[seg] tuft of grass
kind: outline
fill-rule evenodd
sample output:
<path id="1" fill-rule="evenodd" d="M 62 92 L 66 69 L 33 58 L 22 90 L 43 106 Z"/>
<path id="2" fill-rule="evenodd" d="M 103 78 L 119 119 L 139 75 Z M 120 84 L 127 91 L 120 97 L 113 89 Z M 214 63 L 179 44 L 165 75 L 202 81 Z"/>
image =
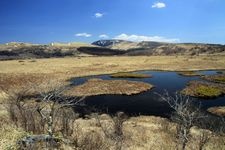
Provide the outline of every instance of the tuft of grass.
<path id="1" fill-rule="evenodd" d="M 195 89 L 196 90 L 196 94 L 200 97 L 207 97 L 205 98 L 210 97 L 217 97 L 223 94 L 222 93 L 222 92 L 219 88 L 211 86 L 200 85 L 200 86 Z"/>
<path id="2" fill-rule="evenodd" d="M 153 76 L 144 74 L 130 73 L 124 73 L 120 72 L 122 73 L 116 73 L 109 76 L 112 78 L 149 78 Z"/>

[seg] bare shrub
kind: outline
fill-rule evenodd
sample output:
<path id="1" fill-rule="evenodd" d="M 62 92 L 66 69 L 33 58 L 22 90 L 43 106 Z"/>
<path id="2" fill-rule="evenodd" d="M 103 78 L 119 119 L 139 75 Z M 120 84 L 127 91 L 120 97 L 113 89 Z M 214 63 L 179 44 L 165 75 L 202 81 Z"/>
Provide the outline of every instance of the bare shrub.
<path id="1" fill-rule="evenodd" d="M 112 118 L 114 125 L 113 123 L 114 127 L 114 135 L 117 137 L 122 137 L 123 135 L 123 123 L 126 121 L 127 117 L 123 112 L 119 112 Z"/>
<path id="2" fill-rule="evenodd" d="M 27 103 L 27 99 L 26 97 L 31 94 L 29 93 L 31 92 L 29 88 L 20 88 L 22 89 L 5 90 L 7 102 L 6 100 L 6 108 L 10 117 L 10 119 L 14 122 L 17 127 L 21 127 L 26 130 L 24 131 L 32 132 L 38 134 L 43 132 L 44 128 L 43 122 L 42 121 L 35 110 L 36 107 L 35 102 L 36 101 L 30 100 Z"/>
<path id="3" fill-rule="evenodd" d="M 78 117 L 78 114 L 75 113 L 73 109 L 73 108 L 69 107 L 71 108 L 65 107 L 67 108 L 63 108 L 59 110 L 58 111 L 55 115 L 55 122 L 53 128 L 53 130 L 55 133 L 59 133 L 60 132 L 64 138 L 72 136 L 72 135 L 75 131 L 74 126 L 75 121 Z"/>
<path id="4" fill-rule="evenodd" d="M 39 141 L 43 141 L 49 143 L 50 139 L 56 140 L 55 135 L 61 133 L 64 137 L 69 136 L 73 133 L 73 126 L 74 120 L 78 117 L 74 111 L 71 107 L 79 104 L 84 98 L 72 97 L 74 98 L 68 98 L 63 95 L 63 93 L 68 87 L 63 84 L 59 82 L 53 81 L 49 81 L 44 84 L 36 85 L 32 85 L 20 90 L 15 91 L 11 90 L 6 91 L 7 95 L 8 102 L 7 109 L 10 115 L 11 120 L 15 123 L 17 127 L 21 127 L 25 129 L 25 131 L 31 132 L 34 134 L 42 134 L 44 135 L 38 138 L 43 140 L 36 140 Z M 35 95 L 30 96 L 30 91 L 32 91 L 31 93 Z M 36 138 L 38 137 L 34 136 L 30 138 Z M 48 136 L 47 141 L 46 141 L 45 137 Z"/>
<path id="5" fill-rule="evenodd" d="M 123 112 L 120 112 L 116 113 L 116 115 L 112 116 L 111 117 L 111 125 L 105 125 L 103 124 L 97 114 L 96 117 L 99 127 L 100 126 L 106 137 L 107 138 L 114 141 L 115 142 L 114 146 L 115 145 L 116 150 L 121 150 L 122 148 L 123 143 L 124 141 L 123 124 L 127 119 L 127 117 Z"/>
<path id="6" fill-rule="evenodd" d="M 66 98 L 63 94 L 64 91 L 70 87 L 63 85 L 65 84 L 54 80 L 50 81 L 35 87 L 33 88 L 38 92 L 39 92 L 40 97 L 35 110 L 39 113 L 39 115 L 44 121 L 47 125 L 47 131 L 49 136 L 53 136 L 53 132 L 56 130 L 60 130 L 56 128 L 58 127 L 65 127 L 65 129 L 60 129 L 64 135 L 71 134 L 69 130 L 70 130 L 68 125 L 73 123 L 76 117 L 74 116 L 76 116 L 73 110 L 69 109 L 66 108 L 71 107 L 79 104 L 84 98 L 84 97 L 80 98 L 76 97 L 70 98 Z"/>
<path id="7" fill-rule="evenodd" d="M 190 141 L 191 135 L 190 130 L 199 120 L 200 119 L 206 117 L 201 113 L 200 108 L 195 106 L 190 98 L 191 97 L 189 97 L 176 93 L 174 97 L 169 95 L 166 91 L 164 95 L 157 94 L 161 97 L 161 99 L 169 104 L 169 105 L 174 111 L 171 116 L 171 120 L 177 123 L 178 123 L 176 127 L 176 136 L 177 142 L 176 140 L 177 145 L 177 149 L 180 149 L 185 150 L 188 142 Z M 207 140 L 202 140 L 202 143 L 205 143 L 203 142 Z"/>

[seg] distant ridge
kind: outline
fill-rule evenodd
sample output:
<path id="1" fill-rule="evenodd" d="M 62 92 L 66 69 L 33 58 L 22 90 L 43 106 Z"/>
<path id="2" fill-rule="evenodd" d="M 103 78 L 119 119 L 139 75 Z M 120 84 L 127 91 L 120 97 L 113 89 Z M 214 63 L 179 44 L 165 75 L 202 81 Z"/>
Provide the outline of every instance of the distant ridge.
<path id="1" fill-rule="evenodd" d="M 126 55 L 178 55 L 191 55 L 206 54 L 225 53 L 225 45 L 217 44 L 194 43 L 171 43 L 159 42 L 149 41 L 135 42 L 120 40 L 101 40 L 94 42 L 91 44 L 98 46 L 106 48 L 120 50 L 127 51 Z"/>
<path id="2" fill-rule="evenodd" d="M 12 42 L 4 44 L 0 44 L 0 60 L 16 59 L 37 58 L 65 57 L 66 56 L 91 56 L 95 55 L 100 56 L 122 55 L 129 56 L 135 56 L 166 55 L 225 55 L 225 45 L 217 44 L 188 43 L 171 43 L 148 41 L 138 42 L 134 42 L 122 40 L 117 40 L 113 39 L 111 40 L 99 40 L 92 43 L 92 44 L 76 42 L 65 43 L 55 42 L 48 44 L 35 44 L 19 42 Z"/>

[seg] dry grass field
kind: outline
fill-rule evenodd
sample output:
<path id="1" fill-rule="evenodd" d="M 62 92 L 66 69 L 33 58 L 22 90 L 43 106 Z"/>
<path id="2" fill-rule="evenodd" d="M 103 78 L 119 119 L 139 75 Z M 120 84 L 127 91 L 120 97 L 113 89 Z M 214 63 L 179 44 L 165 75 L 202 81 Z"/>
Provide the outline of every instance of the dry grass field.
<path id="1" fill-rule="evenodd" d="M 34 73 L 45 74 L 58 74 L 72 77 L 92 75 L 102 74 L 106 74 L 118 72 L 122 72 L 140 70 L 158 70 L 177 71 L 200 70 L 221 69 L 225 69 L 225 56 L 215 56 L 209 55 L 211 56 L 132 56 L 126 56 L 96 57 L 78 57 L 56 58 L 44 59 L 28 60 L 20 60 L 0 61 L 0 73 L 26 74 Z"/>
<path id="2" fill-rule="evenodd" d="M 225 69 L 225 56 L 215 56 L 209 55 L 211 56 L 132 56 L 128 56 L 94 57 L 70 57 L 60 58 L 38 59 L 32 60 L 28 59 L 22 60 L 16 60 L 0 61 L 0 83 L 1 87 L 5 87 L 12 86 L 12 82 L 15 85 L 19 85 L 26 84 L 27 81 L 36 83 L 45 80 L 53 79 L 57 79 L 62 81 L 66 81 L 72 77 L 76 77 L 92 75 L 107 74 L 140 70 L 153 70 L 176 71 L 184 71 L 205 70 L 209 70 L 213 69 L 218 70 Z"/>
<path id="3" fill-rule="evenodd" d="M 74 77 L 103 74 L 107 74 L 130 71 L 143 70 L 153 70 L 176 71 L 184 71 L 207 70 L 215 69 L 220 70 L 225 69 L 225 56 L 148 56 L 120 56 L 122 57 L 114 56 L 110 57 L 72 57 L 60 58 L 38 59 L 32 60 L 28 59 L 24 60 L 18 60 L 0 61 L 0 88 L 6 89 L 19 88 L 26 86 L 30 82 L 37 84 L 52 79 L 56 79 L 65 82 Z M 124 123 L 124 131 L 127 138 L 124 142 L 124 149 L 167 149 L 174 149 L 174 143 L 170 133 L 165 132 L 167 127 L 164 127 L 166 120 L 149 116 L 143 117 L 139 117 L 131 118 Z M 13 125 L 5 108 L 5 103 L 3 94 L 1 91 L 0 98 L 0 136 L 0 149 L 13 149 L 18 139 L 27 134 L 24 130 Z M 89 124 L 92 120 L 82 120 L 81 118 L 80 124 L 85 124 L 82 130 L 89 131 L 85 129 L 92 127 L 96 131 L 96 127 L 92 124 Z M 219 144 L 213 144 L 218 137 L 217 136 L 210 139 L 209 143 L 206 146 L 208 150 Z M 198 147 L 198 143 L 193 145 Z M 188 149 L 192 149 L 188 145 Z M 165 146 L 161 143 L 167 144 Z M 168 147 L 169 144 L 172 147 Z M 196 142 L 193 138 L 192 140 Z"/>

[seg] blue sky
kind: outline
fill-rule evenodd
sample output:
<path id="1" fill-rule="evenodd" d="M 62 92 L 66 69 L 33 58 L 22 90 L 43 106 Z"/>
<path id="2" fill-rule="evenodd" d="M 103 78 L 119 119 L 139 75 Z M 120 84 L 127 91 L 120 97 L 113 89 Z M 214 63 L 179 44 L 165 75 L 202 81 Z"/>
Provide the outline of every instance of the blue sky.
<path id="1" fill-rule="evenodd" d="M 136 41 L 149 40 L 171 42 L 189 42 L 212 43 L 216 43 L 225 44 L 225 0 L 162 0 L 158 1 L 152 0 L 0 0 L 0 43 L 3 43 L 13 41 L 39 43 L 62 42 L 92 42 L 99 39 L 113 39 L 111 38 L 130 40 Z"/>

